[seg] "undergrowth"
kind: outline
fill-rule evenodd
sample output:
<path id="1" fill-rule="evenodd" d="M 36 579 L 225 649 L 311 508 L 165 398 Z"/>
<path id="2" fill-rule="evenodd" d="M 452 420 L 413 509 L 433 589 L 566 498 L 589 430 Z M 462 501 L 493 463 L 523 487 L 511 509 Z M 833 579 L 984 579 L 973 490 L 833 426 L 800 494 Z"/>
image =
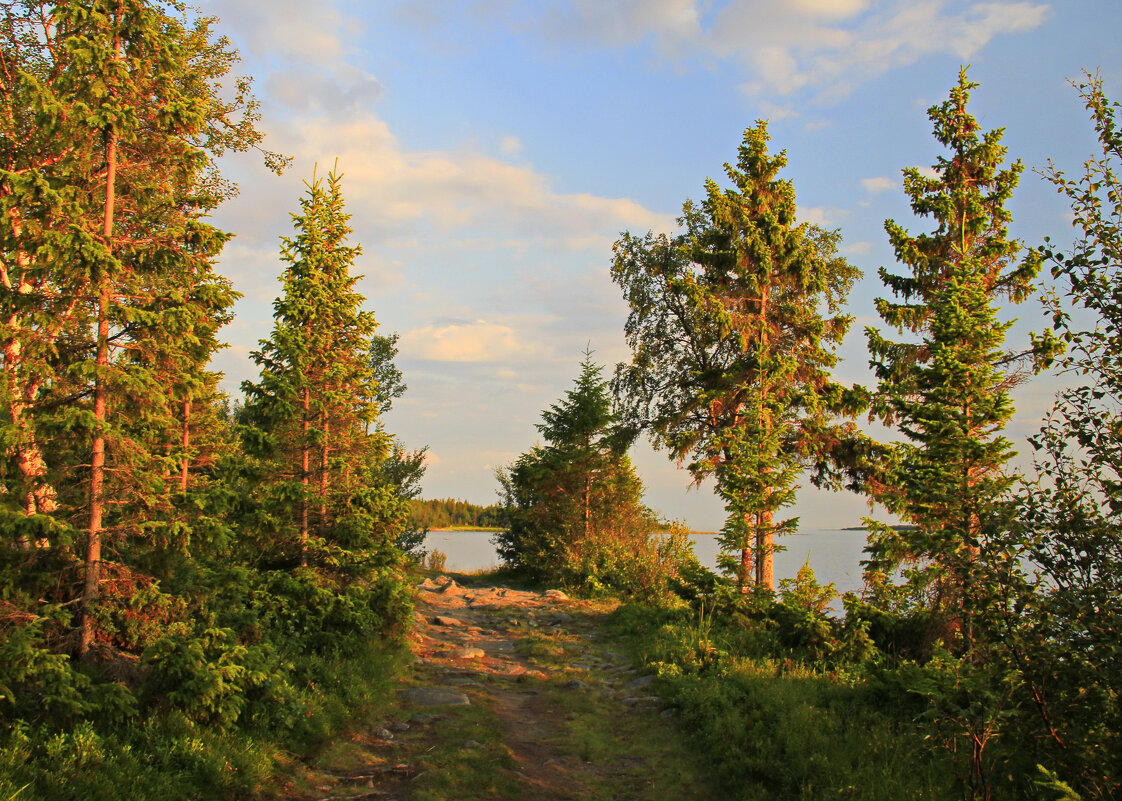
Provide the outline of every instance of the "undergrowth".
<path id="1" fill-rule="evenodd" d="M 631 604 L 621 607 L 608 622 L 611 629 L 647 668 L 659 674 L 658 689 L 677 709 L 683 726 L 727 799 L 859 799 L 863 801 L 897 801 L 901 799 L 949 799 L 958 797 L 950 767 L 942 754 L 932 750 L 913 720 L 923 709 L 914 698 L 885 681 L 875 680 L 873 668 L 866 674 L 800 657 L 800 650 L 782 643 L 772 618 L 753 620 L 745 615 L 730 618 L 685 607 L 670 609 Z"/>

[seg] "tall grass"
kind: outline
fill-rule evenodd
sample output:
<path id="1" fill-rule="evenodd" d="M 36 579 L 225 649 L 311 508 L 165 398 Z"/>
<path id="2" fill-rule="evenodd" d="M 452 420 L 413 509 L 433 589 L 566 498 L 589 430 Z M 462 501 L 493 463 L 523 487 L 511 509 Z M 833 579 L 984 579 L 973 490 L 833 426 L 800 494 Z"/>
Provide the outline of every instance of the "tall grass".
<path id="1" fill-rule="evenodd" d="M 928 747 L 913 720 L 919 710 L 915 700 L 873 677 L 828 670 L 767 652 L 772 635 L 765 628 L 740 619 L 735 626 L 721 626 L 721 620 L 686 609 L 660 610 L 631 605 L 619 609 L 611 623 L 615 632 L 647 666 L 659 673 L 659 690 L 678 707 L 682 724 L 728 799 L 858 799 L 862 801 L 898 801 L 902 799 L 957 799 L 951 768 L 944 755 Z"/>

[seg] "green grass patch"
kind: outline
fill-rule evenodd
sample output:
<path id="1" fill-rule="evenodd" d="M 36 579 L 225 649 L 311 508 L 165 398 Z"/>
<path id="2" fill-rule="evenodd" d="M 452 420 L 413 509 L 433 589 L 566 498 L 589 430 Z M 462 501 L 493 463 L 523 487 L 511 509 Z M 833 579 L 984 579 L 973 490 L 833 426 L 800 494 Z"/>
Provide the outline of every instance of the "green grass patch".
<path id="1" fill-rule="evenodd" d="M 501 725 L 495 713 L 475 699 L 472 706 L 442 707 L 439 712 L 445 719 L 432 726 L 426 738 L 426 750 L 415 763 L 419 771 L 411 783 L 413 787 L 410 798 L 414 801 L 460 801 L 464 799 L 518 799 L 523 797 L 523 786 L 514 772 L 516 764 L 509 750 L 502 740 Z"/>
<path id="2" fill-rule="evenodd" d="M 668 702 L 677 705 L 683 726 L 727 799 L 859 799 L 863 801 L 896 801 L 900 799 L 957 799 L 953 770 L 944 754 L 929 748 L 913 719 L 913 705 L 874 681 L 850 674 L 833 673 L 795 660 L 752 653 L 766 635 L 754 635 L 746 621 L 725 628 L 723 621 L 701 625 L 694 613 L 627 606 L 614 615 L 609 625 L 624 645 L 661 676 L 657 686 Z"/>

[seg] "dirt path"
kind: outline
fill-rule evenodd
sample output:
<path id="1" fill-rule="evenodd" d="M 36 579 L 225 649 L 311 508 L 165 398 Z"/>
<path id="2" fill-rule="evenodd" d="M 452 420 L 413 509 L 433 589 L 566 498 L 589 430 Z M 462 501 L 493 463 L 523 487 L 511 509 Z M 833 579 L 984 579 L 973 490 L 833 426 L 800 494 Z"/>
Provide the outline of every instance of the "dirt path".
<path id="1" fill-rule="evenodd" d="M 653 677 L 638 675 L 626 657 L 613 649 L 602 628 L 602 617 L 613 605 L 572 600 L 556 589 L 542 593 L 492 586 L 470 586 L 471 577 L 438 576 L 418 586 L 412 672 L 397 692 L 397 703 L 388 718 L 365 728 L 326 754 L 323 764 L 291 799 L 410 799 L 414 801 L 465 801 L 476 798 L 535 801 L 709 798 L 678 732 L 674 715 L 652 691 Z"/>

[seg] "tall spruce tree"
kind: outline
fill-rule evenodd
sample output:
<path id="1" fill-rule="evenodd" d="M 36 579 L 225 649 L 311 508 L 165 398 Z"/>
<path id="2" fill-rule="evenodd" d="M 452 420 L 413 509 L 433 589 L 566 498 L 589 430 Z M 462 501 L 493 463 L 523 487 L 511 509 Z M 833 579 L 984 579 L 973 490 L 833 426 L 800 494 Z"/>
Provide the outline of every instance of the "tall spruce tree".
<path id="1" fill-rule="evenodd" d="M 897 427 L 906 440 L 895 445 L 871 486 L 873 497 L 910 525 L 906 530 L 875 523 L 871 528 L 868 575 L 874 586 L 887 587 L 890 574 L 906 561 L 912 599 L 928 606 L 943 634 L 963 623 L 968 629 L 978 598 L 972 583 L 978 555 L 1004 514 L 1004 498 L 1013 480 L 1004 468 L 1014 451 L 1002 431 L 1014 411 L 1009 391 L 1020 378 L 1014 359 L 1003 349 L 1010 322 L 999 319 L 999 299 L 1018 304 L 1031 293 L 1041 258 L 1007 236 L 1011 214 L 1005 208 L 1023 169 L 1019 161 L 1003 168 L 1002 129 L 982 133 L 967 108 L 970 92 L 975 86 L 963 69 L 947 101 L 928 109 L 936 140 L 950 152 L 935 163 L 933 178 L 912 167 L 904 171 L 904 190 L 917 217 L 932 217 L 937 226 L 932 233 L 912 235 L 891 219 L 884 224 L 898 260 L 910 271 L 897 275 L 881 267 L 880 277 L 897 300 L 877 299 L 878 314 L 898 333 L 912 334 L 912 339 L 890 340 L 873 327 L 867 329 L 870 362 L 879 381 L 874 409 L 886 423 Z"/>
<path id="2" fill-rule="evenodd" d="M 727 512 L 721 547 L 736 556 L 726 563 L 746 591 L 751 584 L 774 590 L 774 536 L 794 530 L 798 519 L 775 522 L 775 512 L 793 503 L 798 475 L 825 446 L 847 434 L 835 415 L 856 413 L 862 393 L 845 389 L 830 378 L 835 352 L 852 319 L 839 311 L 858 271 L 837 254 L 839 235 L 796 220 L 795 188 L 777 174 L 786 164 L 786 154 L 769 155 L 766 122 L 746 130 L 736 166 L 725 165 L 731 189 L 709 180 L 701 207 L 686 202 L 680 222 L 686 230 L 676 237 L 624 235 L 616 244 L 612 278 L 622 287 L 631 310 L 626 329 L 633 360 L 617 368 L 615 388 L 625 405 L 629 424 L 650 430 L 654 442 L 688 467 L 698 481 L 712 475 Z"/>
<path id="3" fill-rule="evenodd" d="M 202 220 L 227 191 L 214 170 L 213 157 L 228 148 L 245 149 L 260 143 L 247 82 L 239 82 L 234 100 L 223 99 L 222 81 L 236 55 L 210 32 L 210 19 L 190 19 L 180 4 L 129 0 L 47 3 L 23 0 L 3 8 L 3 141 L 0 168 L 4 262 L 16 267 L 5 275 L 4 319 L 5 393 L 12 405 L 3 441 L 19 466 L 23 545 L 33 537 L 62 543 L 66 526 L 85 528 L 83 624 L 77 650 L 87 653 L 94 638 L 92 617 L 100 592 L 103 535 L 111 529 L 118 547 L 165 494 L 162 484 L 169 471 L 169 432 L 175 425 L 168 388 L 195 383 L 189 375 L 205 358 L 174 367 L 178 379 L 167 380 L 173 362 L 158 355 L 169 330 L 185 334 L 198 322 L 200 342 L 212 342 L 213 314 L 221 318 L 234 297 L 225 282 L 213 274 L 210 263 L 227 236 Z"/>
<path id="4" fill-rule="evenodd" d="M 307 562 L 310 537 L 316 529 L 322 539 L 330 536 L 352 491 L 370 482 L 369 471 L 389 454 L 390 440 L 380 429 L 369 430 L 384 402 L 370 355 L 376 324 L 373 313 L 363 310 L 364 297 L 354 290 L 358 277 L 349 272 L 362 247 L 346 242 L 351 231 L 341 191 L 341 176 L 332 171 L 326 181 L 313 177 L 301 202 L 301 213 L 292 215 L 296 236 L 283 239 L 281 257 L 288 265 L 282 278 L 283 294 L 274 302 L 274 331 L 251 356 L 261 369 L 259 382 L 244 382 L 247 418 L 256 426 L 256 439 L 271 448 L 276 456 L 273 493 L 288 508 L 279 524 L 282 530 L 294 530 L 302 564 Z"/>

